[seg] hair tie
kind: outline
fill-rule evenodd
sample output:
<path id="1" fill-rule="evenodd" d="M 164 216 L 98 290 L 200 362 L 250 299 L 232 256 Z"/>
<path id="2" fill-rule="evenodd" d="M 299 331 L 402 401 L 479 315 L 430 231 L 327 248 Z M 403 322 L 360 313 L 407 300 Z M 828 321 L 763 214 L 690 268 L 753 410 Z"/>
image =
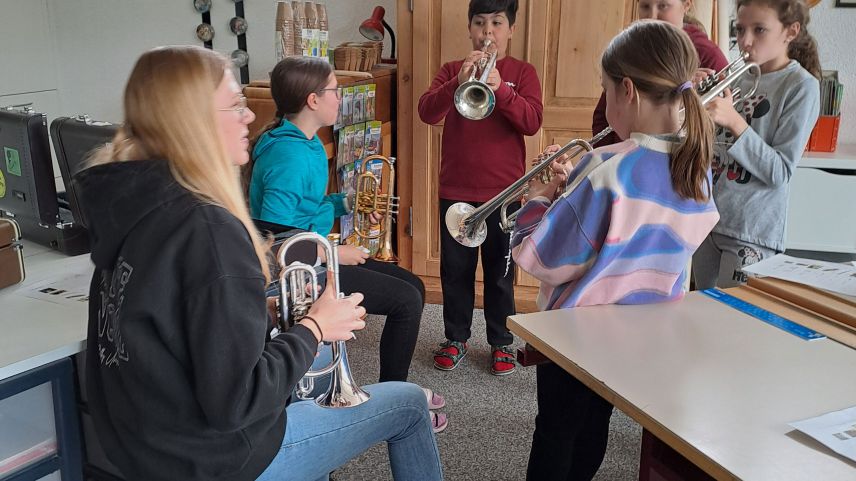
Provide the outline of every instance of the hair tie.
<path id="1" fill-rule="evenodd" d="M 693 85 L 692 81 L 686 81 L 680 85 L 676 88 L 676 92 L 680 94 L 681 93 L 686 90 L 692 87 Z"/>
<path id="2" fill-rule="evenodd" d="M 301 320 L 308 320 L 312 322 L 314 324 L 318 331 L 319 335 L 320 338 L 319 343 L 323 341 L 324 336 L 319 324 L 313 317 L 306 315 L 308 316 L 304 316 Z"/>

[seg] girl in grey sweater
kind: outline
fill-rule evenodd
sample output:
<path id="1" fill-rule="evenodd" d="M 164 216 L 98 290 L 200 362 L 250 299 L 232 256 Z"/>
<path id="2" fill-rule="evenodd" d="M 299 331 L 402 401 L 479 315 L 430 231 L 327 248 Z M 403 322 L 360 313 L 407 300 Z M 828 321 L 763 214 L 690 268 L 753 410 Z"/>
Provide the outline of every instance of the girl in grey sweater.
<path id="1" fill-rule="evenodd" d="M 721 216 L 720 221 L 693 257 L 693 270 L 696 288 L 731 287 L 744 283 L 746 278 L 742 268 L 784 250 L 784 237 L 789 195 L 789 183 L 819 114 L 819 78 L 821 74 L 815 39 L 805 30 L 809 19 L 808 9 L 803 0 L 737 0 L 737 27 L 739 49 L 749 54 L 749 61 L 759 64 L 762 74 L 759 86 L 754 95 L 733 106 L 730 93 L 709 103 L 707 109 L 717 128 L 713 166 L 714 198 Z M 750 80 L 744 80 L 741 86 L 743 92 L 750 90 Z"/>

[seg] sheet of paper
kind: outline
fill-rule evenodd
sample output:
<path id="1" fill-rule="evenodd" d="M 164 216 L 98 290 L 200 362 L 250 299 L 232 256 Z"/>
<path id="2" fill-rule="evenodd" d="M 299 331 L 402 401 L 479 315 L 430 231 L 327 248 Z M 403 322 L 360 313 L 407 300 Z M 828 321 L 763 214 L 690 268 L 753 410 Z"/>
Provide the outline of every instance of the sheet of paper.
<path id="1" fill-rule="evenodd" d="M 833 412 L 816 417 L 796 422 L 789 423 L 790 426 L 812 437 L 837 453 L 850 459 L 856 461 L 856 406 L 839 411 Z"/>
<path id="2" fill-rule="evenodd" d="M 768 276 L 794 282 L 851 296 L 856 296 L 856 266 L 794 257 L 781 254 L 772 257 L 751 265 L 742 268 L 743 272 L 759 276 Z"/>
<path id="3" fill-rule="evenodd" d="M 60 272 L 40 281 L 20 287 L 15 294 L 63 305 L 76 305 L 88 303 L 89 297 L 89 287 L 92 277 L 92 265 L 87 256 L 81 256 L 81 260 L 70 263 Z"/>

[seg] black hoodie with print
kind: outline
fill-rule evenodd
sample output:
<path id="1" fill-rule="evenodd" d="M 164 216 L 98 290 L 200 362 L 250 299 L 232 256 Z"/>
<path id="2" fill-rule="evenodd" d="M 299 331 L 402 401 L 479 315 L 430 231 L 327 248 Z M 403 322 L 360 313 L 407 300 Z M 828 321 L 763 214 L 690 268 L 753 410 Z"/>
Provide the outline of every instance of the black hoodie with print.
<path id="1" fill-rule="evenodd" d="M 263 275 L 249 236 L 243 224 L 223 208 L 206 203 L 176 183 L 165 161 L 149 160 L 107 164 L 88 169 L 76 177 L 92 241 L 92 259 L 96 267 L 90 290 L 86 386 L 96 430 L 108 457 L 129 480 L 253 480 L 262 472 L 280 449 L 286 425 L 285 409 L 292 389 L 311 365 L 317 345 L 313 333 L 301 325 L 269 340 Z"/>

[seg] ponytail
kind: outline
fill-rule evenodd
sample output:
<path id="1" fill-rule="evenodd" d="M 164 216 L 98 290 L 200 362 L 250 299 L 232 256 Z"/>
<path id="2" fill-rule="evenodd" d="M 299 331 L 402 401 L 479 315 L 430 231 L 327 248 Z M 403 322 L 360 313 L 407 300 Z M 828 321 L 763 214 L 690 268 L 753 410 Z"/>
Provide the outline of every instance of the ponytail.
<path id="1" fill-rule="evenodd" d="M 815 77 L 821 79 L 822 73 L 816 41 L 812 35 L 805 29 L 805 25 L 803 23 L 799 34 L 790 44 L 788 48 L 788 57 L 795 60 L 805 69 Z"/>
<path id="2" fill-rule="evenodd" d="M 683 23 L 686 24 L 691 25 L 706 35 L 709 34 L 708 33 L 704 24 L 694 16 L 689 14 L 685 14 L 683 19 Z"/>
<path id="3" fill-rule="evenodd" d="M 672 151 L 669 169 L 673 188 L 682 198 L 703 202 L 709 199 L 711 191 L 707 175 L 712 161 L 714 126 L 689 80 L 698 68 L 698 54 L 689 37 L 682 29 L 663 21 L 645 21 L 634 23 L 613 39 L 607 47 L 601 59 L 603 74 L 620 83 L 623 78 L 629 78 L 639 92 L 656 104 L 674 105 L 682 101 L 684 107 L 683 142 Z M 638 55 L 640 44 L 647 47 L 647 56 Z"/>
<path id="4" fill-rule="evenodd" d="M 682 143 L 672 154 L 670 164 L 670 171 L 672 184 L 676 192 L 683 198 L 692 199 L 698 202 L 705 202 L 710 198 L 711 188 L 708 173 L 713 155 L 713 138 L 714 126 L 702 103 L 698 93 L 693 88 L 687 88 L 681 94 L 684 107 L 684 119 L 683 130 L 685 135 Z"/>
<path id="5" fill-rule="evenodd" d="M 249 143 L 249 161 L 241 167 L 241 179 L 242 189 L 246 198 L 249 199 L 249 190 L 252 177 L 252 172 L 254 164 L 254 158 L 253 153 L 256 145 L 261 137 L 266 133 L 280 125 L 283 119 L 283 115 L 278 111 L 277 111 L 273 120 L 263 126 L 259 133 L 252 138 Z"/>

